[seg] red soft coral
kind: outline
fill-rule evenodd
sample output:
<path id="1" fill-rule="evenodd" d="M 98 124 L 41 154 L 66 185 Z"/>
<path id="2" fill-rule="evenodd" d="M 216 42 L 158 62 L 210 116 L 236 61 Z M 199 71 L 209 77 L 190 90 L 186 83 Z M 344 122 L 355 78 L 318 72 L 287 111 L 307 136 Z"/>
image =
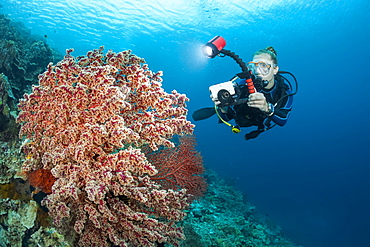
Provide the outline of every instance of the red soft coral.
<path id="1" fill-rule="evenodd" d="M 146 151 L 148 160 L 154 165 L 159 172 L 155 176 L 151 177 L 151 180 L 156 180 L 157 183 L 161 184 L 164 189 L 173 189 L 175 190 L 185 188 L 189 194 L 193 195 L 196 198 L 201 197 L 206 190 L 207 185 L 203 176 L 201 176 L 204 171 L 203 162 L 201 155 L 195 148 L 196 142 L 194 135 L 179 136 L 179 145 L 173 148 L 169 148 L 154 152 L 148 153 L 149 149 Z"/>
<path id="2" fill-rule="evenodd" d="M 40 190 L 49 195 L 52 191 L 52 187 L 54 183 L 56 180 L 51 173 L 50 170 L 44 169 L 40 169 L 31 171 L 28 175 L 28 180 L 32 186 L 36 188 L 36 191 Z"/>

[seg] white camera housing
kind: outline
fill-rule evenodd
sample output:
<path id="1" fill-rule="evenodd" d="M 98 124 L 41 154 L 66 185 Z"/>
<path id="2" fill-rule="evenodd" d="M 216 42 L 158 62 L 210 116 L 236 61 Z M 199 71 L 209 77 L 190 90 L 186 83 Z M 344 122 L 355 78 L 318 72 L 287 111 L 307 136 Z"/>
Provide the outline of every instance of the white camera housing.
<path id="1" fill-rule="evenodd" d="M 216 104 L 217 105 L 221 103 L 218 98 L 218 92 L 221 90 L 227 90 L 230 94 L 231 96 L 235 96 L 236 93 L 235 92 L 234 84 L 232 81 L 229 81 L 225 82 L 213 85 L 209 87 L 209 90 L 211 94 L 210 96 L 212 99 Z"/>

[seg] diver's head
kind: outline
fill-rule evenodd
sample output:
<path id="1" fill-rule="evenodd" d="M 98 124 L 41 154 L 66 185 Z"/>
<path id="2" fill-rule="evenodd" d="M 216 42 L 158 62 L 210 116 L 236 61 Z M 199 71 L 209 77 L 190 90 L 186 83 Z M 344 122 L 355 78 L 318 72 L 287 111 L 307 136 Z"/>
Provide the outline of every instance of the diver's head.
<path id="1" fill-rule="evenodd" d="M 273 87 L 274 85 L 274 76 L 278 73 L 279 67 L 278 68 L 277 54 L 273 47 L 270 46 L 265 49 L 261 49 L 254 53 L 253 56 L 253 61 L 249 62 L 248 65 L 249 70 L 251 70 L 254 76 L 261 78 L 265 83 L 264 87 L 268 89 Z"/>

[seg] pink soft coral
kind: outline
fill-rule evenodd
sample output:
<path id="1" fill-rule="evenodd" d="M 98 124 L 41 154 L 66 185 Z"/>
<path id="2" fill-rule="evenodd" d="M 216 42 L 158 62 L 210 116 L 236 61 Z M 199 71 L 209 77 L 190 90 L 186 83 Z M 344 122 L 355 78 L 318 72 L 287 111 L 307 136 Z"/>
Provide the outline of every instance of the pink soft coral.
<path id="1" fill-rule="evenodd" d="M 104 55 L 102 49 L 87 52 L 87 55 L 75 58 L 70 54 L 72 50 L 68 50 L 63 60 L 54 66 L 50 64 L 45 72 L 39 76 L 39 86 L 34 86 L 31 94 L 24 96 L 19 105 L 21 111 L 17 121 L 22 124 L 20 135 L 28 138 L 23 147 L 28 158 L 23 167 L 24 172 L 41 169 L 49 169 L 56 180 L 52 188 L 52 193 L 45 198 L 43 202 L 48 208 L 55 224 L 75 239 L 80 246 L 155 246 L 156 242 L 161 243 L 165 242 L 177 246 L 179 239 L 184 238 L 183 231 L 174 224 L 185 216 L 184 210 L 189 206 L 188 195 L 185 190 L 164 189 L 150 178 L 158 173 L 156 167 L 152 165 L 141 151 L 143 145 L 155 150 L 160 146 L 174 147 L 169 138 L 177 134 L 188 134 L 192 132 L 193 125 L 186 119 L 187 110 L 185 108 L 186 96 L 173 91 L 170 95 L 161 88 L 161 73 L 154 73 L 149 70 L 144 60 L 127 51 L 116 53 L 109 51 Z M 70 224 L 76 232 L 71 231 Z"/>

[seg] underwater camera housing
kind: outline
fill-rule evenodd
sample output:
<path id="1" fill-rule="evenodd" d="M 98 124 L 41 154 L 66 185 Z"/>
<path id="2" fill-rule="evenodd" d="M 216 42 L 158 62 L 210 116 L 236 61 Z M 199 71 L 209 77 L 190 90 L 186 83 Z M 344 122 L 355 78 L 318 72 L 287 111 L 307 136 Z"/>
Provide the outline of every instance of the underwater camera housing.
<path id="1" fill-rule="evenodd" d="M 242 103 L 240 98 L 241 98 L 242 91 L 238 85 L 234 82 L 232 81 L 229 81 L 217 84 L 216 84 L 209 87 L 209 90 L 211 94 L 210 97 L 214 100 L 215 104 L 221 107 L 225 106 L 234 105 Z M 246 102 L 246 99 L 242 101 Z"/>
<path id="2" fill-rule="evenodd" d="M 229 82 L 225 82 L 213 85 L 209 87 L 209 90 L 211 94 L 210 96 L 214 101 L 216 105 L 225 106 L 232 104 L 238 96 L 234 87 L 234 83 L 231 81 L 227 81 Z"/>
<path id="3" fill-rule="evenodd" d="M 249 94 L 259 91 L 264 87 L 262 79 L 253 75 L 251 75 L 250 71 L 240 73 L 229 81 L 213 85 L 208 88 L 211 94 L 210 96 L 216 105 L 222 107 L 232 105 L 236 105 L 246 103 L 248 98 Z M 240 84 L 236 83 L 235 79 L 245 79 L 245 84 Z"/>

